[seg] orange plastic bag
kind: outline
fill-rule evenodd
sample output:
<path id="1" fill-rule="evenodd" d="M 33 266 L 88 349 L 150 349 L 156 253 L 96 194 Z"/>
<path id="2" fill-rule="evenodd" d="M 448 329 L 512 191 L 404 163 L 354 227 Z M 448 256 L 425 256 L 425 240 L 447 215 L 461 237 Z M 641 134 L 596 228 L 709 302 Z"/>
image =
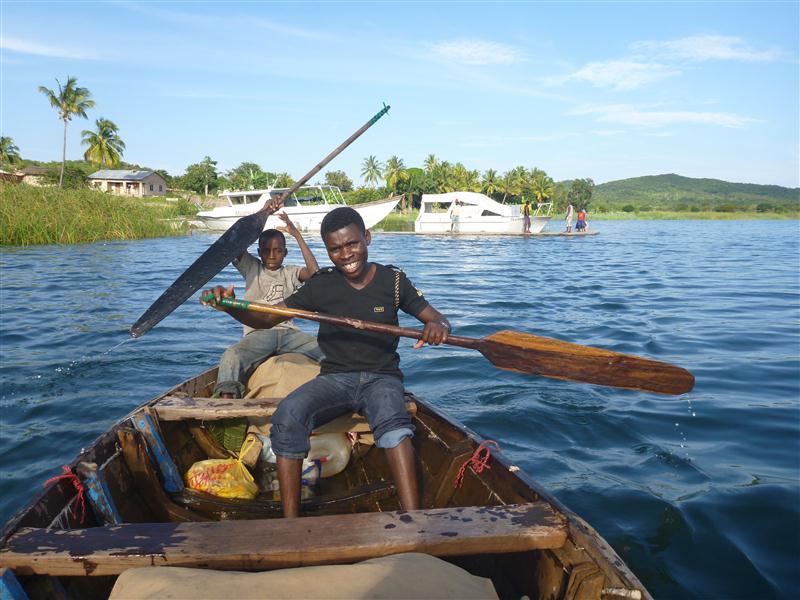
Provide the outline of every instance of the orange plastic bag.
<path id="1" fill-rule="evenodd" d="M 243 447 L 240 452 L 240 459 L 210 459 L 199 461 L 193 464 L 184 475 L 184 481 L 189 488 L 226 498 L 254 499 L 258 493 L 258 488 L 251 474 L 241 461 L 241 457 L 246 454 L 247 448 Z"/>

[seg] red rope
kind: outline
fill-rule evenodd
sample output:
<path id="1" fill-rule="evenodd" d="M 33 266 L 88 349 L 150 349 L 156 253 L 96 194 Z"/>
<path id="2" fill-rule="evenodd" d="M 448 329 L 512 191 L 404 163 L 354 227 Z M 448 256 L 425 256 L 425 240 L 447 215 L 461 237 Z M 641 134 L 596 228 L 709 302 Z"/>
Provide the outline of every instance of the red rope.
<path id="1" fill-rule="evenodd" d="M 64 479 L 69 479 L 77 493 L 77 501 L 70 510 L 70 511 L 74 519 L 78 517 L 75 513 L 76 504 L 79 504 L 81 508 L 81 514 L 80 523 L 83 523 L 85 518 L 85 490 L 80 480 L 77 475 L 75 475 L 67 465 L 63 465 L 61 469 L 65 472 L 60 475 L 52 477 L 44 482 L 45 489 L 51 483 Z"/>
<path id="2" fill-rule="evenodd" d="M 459 471 L 454 481 L 454 487 L 457 489 L 461 487 L 463 482 L 467 466 L 471 466 L 473 471 L 479 474 L 485 469 L 491 468 L 488 462 L 491 457 L 491 451 L 489 445 L 493 445 L 496 451 L 501 451 L 498 443 L 492 440 L 487 440 L 480 444 L 471 457 L 464 462 Z M 483 456 L 480 455 L 484 452 Z"/>

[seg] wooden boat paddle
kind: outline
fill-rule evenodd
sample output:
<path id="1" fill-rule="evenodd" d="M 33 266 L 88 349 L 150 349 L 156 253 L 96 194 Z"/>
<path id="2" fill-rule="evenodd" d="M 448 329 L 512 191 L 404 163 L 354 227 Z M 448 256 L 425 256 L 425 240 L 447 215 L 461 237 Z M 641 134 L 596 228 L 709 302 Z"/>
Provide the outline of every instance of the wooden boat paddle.
<path id="1" fill-rule="evenodd" d="M 267 205 L 255 213 L 241 218 L 235 223 L 216 241 L 148 308 L 130 329 L 130 335 L 135 338 L 142 336 L 190 297 L 254 242 L 262 232 L 267 219 L 277 208 Z M 285 198 L 289 197 L 384 115 L 391 107 L 384 104 L 384 108 L 380 111 L 292 186 L 289 190 L 280 196 L 278 209 Z"/>
<path id="2" fill-rule="evenodd" d="M 451 335 L 447 336 L 446 344 L 477 350 L 498 368 L 522 373 L 606 386 L 677 395 L 691 391 L 694 385 L 694 376 L 688 371 L 672 364 L 516 331 L 503 330 L 482 338 L 473 338 Z M 320 313 L 222 297 L 218 304 L 230 308 L 279 315 L 415 339 L 422 339 L 422 330 L 401 327 Z M 214 295 L 207 295 L 202 300 L 213 303 Z"/>

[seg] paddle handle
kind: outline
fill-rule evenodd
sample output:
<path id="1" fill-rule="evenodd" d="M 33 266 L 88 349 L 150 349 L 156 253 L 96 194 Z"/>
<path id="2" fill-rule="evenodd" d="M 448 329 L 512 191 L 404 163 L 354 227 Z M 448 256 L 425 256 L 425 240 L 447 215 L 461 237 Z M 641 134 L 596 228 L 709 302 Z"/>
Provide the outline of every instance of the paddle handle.
<path id="1" fill-rule="evenodd" d="M 281 202 L 294 193 L 307 182 L 326 165 L 346 148 L 384 115 L 389 111 L 390 107 L 384 103 L 384 107 L 339 146 L 335 149 L 306 174 L 301 178 L 287 191 L 279 197 Z M 266 205 L 260 212 L 269 210 Z"/>
<path id="2" fill-rule="evenodd" d="M 353 318 L 336 316 L 328 314 L 259 303 L 250 301 L 228 298 L 223 298 L 217 303 L 223 307 L 284 316 L 290 318 L 298 318 L 356 329 L 421 340 L 423 334 L 422 330 L 402 327 L 379 323 Z M 468 348 L 477 348 L 481 340 L 465 337 L 448 335 L 445 344 Z M 214 296 L 210 294 L 201 299 L 206 302 L 214 302 Z"/>

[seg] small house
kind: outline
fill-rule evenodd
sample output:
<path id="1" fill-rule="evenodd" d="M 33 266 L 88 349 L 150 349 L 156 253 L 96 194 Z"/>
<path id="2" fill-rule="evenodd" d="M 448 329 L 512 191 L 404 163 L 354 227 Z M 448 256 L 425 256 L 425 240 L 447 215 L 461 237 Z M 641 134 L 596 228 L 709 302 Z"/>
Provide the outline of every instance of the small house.
<path id="1" fill-rule="evenodd" d="M 45 185 L 45 176 L 53 169 L 50 169 L 36 165 L 28 165 L 18 172 L 21 177 L 22 182 L 34 186 L 41 186 Z"/>
<path id="2" fill-rule="evenodd" d="M 157 196 L 162 196 L 166 195 L 167 185 L 165 181 L 157 172 L 146 170 L 100 170 L 88 176 L 89 182 L 93 188 L 120 196 L 142 197 Z"/>

